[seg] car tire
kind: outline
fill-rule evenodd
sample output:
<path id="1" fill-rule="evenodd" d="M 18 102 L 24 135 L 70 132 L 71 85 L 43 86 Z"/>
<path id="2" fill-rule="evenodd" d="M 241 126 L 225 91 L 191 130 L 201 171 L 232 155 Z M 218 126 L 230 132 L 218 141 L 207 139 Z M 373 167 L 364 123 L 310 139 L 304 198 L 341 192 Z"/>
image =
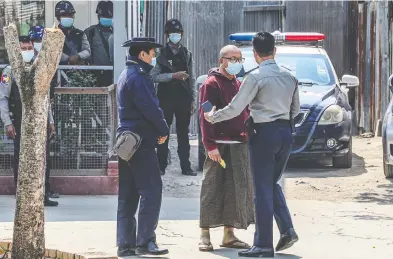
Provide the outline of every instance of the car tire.
<path id="1" fill-rule="evenodd" d="M 344 156 L 337 157 L 333 157 L 333 167 L 338 168 L 351 168 L 352 166 L 352 136 L 351 138 L 348 146 L 349 150 Z"/>
<path id="2" fill-rule="evenodd" d="M 384 160 L 384 173 L 386 178 L 393 178 L 393 165 L 386 164 Z"/>

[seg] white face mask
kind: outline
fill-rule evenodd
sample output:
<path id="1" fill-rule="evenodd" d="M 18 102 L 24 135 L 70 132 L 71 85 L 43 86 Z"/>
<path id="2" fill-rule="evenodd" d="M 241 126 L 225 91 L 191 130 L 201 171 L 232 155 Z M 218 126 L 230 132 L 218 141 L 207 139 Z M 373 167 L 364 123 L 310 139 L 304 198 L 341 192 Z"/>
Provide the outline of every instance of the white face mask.
<path id="1" fill-rule="evenodd" d="M 243 64 L 242 64 L 238 62 L 234 63 L 228 62 L 228 67 L 225 68 L 225 69 L 229 74 L 233 76 L 238 74 L 241 70 L 243 68 Z"/>
<path id="2" fill-rule="evenodd" d="M 42 42 L 36 42 L 38 43 L 34 43 L 34 47 L 37 52 L 39 52 L 42 46 Z"/>
<path id="3" fill-rule="evenodd" d="M 29 63 L 27 62 L 31 62 L 32 58 L 33 60 L 34 54 L 34 50 L 28 50 L 26 51 L 22 51 L 22 54 L 24 62 Z"/>

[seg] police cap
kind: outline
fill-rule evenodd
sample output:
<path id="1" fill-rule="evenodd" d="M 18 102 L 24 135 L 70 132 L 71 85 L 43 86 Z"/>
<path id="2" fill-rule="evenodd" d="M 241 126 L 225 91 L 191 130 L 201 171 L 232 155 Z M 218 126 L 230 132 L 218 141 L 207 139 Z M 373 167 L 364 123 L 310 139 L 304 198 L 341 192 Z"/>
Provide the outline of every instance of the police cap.
<path id="1" fill-rule="evenodd" d="M 76 12 L 71 2 L 67 1 L 61 1 L 57 3 L 55 7 L 55 16 L 57 17 L 63 15 L 68 15 L 75 14 Z"/>
<path id="2" fill-rule="evenodd" d="M 41 25 L 38 25 L 31 27 L 29 31 L 29 36 L 30 40 L 35 41 L 41 41 L 43 37 L 44 31 L 44 27 L 40 26 Z"/>
<path id="3" fill-rule="evenodd" d="M 97 6 L 96 11 L 96 12 L 99 16 L 108 17 L 113 17 L 113 2 L 111 1 L 100 1 Z"/>
<path id="4" fill-rule="evenodd" d="M 183 27 L 181 23 L 178 19 L 171 19 L 167 21 L 165 25 L 165 33 L 172 33 L 183 32 Z"/>
<path id="5" fill-rule="evenodd" d="M 122 47 L 131 47 L 129 48 L 138 47 L 155 48 L 159 48 L 163 47 L 161 44 L 157 43 L 155 38 L 151 37 L 135 37 L 130 40 L 127 41 L 122 44 Z"/>

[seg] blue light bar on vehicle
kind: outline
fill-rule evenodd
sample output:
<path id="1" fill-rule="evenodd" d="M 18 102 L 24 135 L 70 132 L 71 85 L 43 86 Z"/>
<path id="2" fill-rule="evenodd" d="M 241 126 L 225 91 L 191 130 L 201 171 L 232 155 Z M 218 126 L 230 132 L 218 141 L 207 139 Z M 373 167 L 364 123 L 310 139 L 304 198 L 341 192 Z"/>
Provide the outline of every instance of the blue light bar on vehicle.
<path id="1" fill-rule="evenodd" d="M 325 39 L 325 35 L 320 33 L 282 33 L 278 31 L 276 31 L 271 34 L 275 37 L 276 42 L 289 42 L 293 41 L 300 42 L 310 42 L 321 41 Z M 236 33 L 229 36 L 229 40 L 237 42 L 251 42 L 256 33 Z"/>

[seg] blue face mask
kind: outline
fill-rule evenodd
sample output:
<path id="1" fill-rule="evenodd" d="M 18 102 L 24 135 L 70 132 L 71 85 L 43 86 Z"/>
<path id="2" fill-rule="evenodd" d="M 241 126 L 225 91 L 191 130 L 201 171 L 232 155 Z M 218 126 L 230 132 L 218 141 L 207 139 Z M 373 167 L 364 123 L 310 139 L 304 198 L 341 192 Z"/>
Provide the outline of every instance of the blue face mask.
<path id="1" fill-rule="evenodd" d="M 111 18 L 107 18 L 101 17 L 99 20 L 101 25 L 105 27 L 111 27 L 113 24 L 113 19 Z"/>
<path id="2" fill-rule="evenodd" d="M 72 27 L 74 22 L 74 19 L 72 18 L 67 17 L 63 17 L 60 19 L 60 23 L 63 27 L 68 28 Z"/>
<path id="3" fill-rule="evenodd" d="M 228 67 L 225 68 L 225 69 L 229 74 L 233 76 L 238 74 L 241 70 L 243 67 L 243 65 L 242 64 L 238 62 L 234 63 L 228 62 Z"/>
<path id="4" fill-rule="evenodd" d="M 173 33 L 169 34 L 169 39 L 173 44 L 177 44 L 181 40 L 182 36 L 180 33 Z"/>

